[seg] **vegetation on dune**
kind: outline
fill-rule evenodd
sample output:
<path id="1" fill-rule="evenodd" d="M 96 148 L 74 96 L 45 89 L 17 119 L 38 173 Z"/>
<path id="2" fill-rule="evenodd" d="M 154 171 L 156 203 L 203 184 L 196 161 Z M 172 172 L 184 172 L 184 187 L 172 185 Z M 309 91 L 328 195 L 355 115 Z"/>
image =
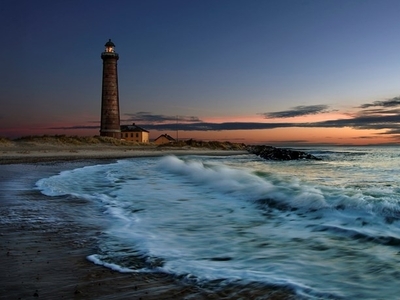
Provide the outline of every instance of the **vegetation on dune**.
<path id="1" fill-rule="evenodd" d="M 33 146 L 38 145 L 69 146 L 101 145 L 122 146 L 153 146 L 153 143 L 146 143 L 146 144 L 112 138 L 113 137 L 95 136 L 78 136 L 56 135 L 44 135 L 40 136 L 24 136 L 13 140 L 0 137 L 0 145 L 4 146 L 7 145 L 31 145 Z M 160 145 L 157 147 L 162 148 L 170 147 L 177 148 L 203 148 L 217 150 L 246 150 L 246 145 L 242 143 L 232 143 L 227 141 L 223 142 L 217 141 L 200 141 L 191 139 L 184 141 L 184 140 L 176 142 Z"/>
<path id="2" fill-rule="evenodd" d="M 158 147 L 168 147 L 183 148 L 187 147 L 200 148 L 204 148 L 216 150 L 246 150 L 246 145 L 242 143 L 232 143 L 227 141 L 223 142 L 217 141 L 208 141 L 210 142 L 200 141 L 199 141 L 191 139 L 190 140 L 182 141 L 184 140 L 171 143 L 159 145 Z"/>
<path id="3" fill-rule="evenodd" d="M 135 142 L 121 140 L 110 137 L 96 136 L 76 136 L 56 135 L 52 136 L 48 135 L 41 136 L 26 136 L 13 140 L 17 143 L 23 143 L 35 145 L 45 144 L 56 145 L 74 146 L 95 145 L 104 145 L 121 146 L 125 146 L 144 145 L 139 143 Z"/>
<path id="4" fill-rule="evenodd" d="M 0 137 L 0 145 L 5 146 L 9 146 L 13 144 L 12 140 L 11 140 L 7 138 Z"/>
<path id="5" fill-rule="evenodd" d="M 188 149 L 195 148 L 200 149 L 245 151 L 258 156 L 267 160 L 276 160 L 280 161 L 289 160 L 300 160 L 304 159 L 319 160 L 321 159 L 308 153 L 291 149 L 279 148 L 263 145 L 247 145 L 243 143 L 234 143 L 227 141 L 222 142 L 218 141 L 199 141 L 191 139 L 189 140 L 184 140 L 158 145 L 158 148 L 171 149 Z M 154 147 L 154 143 L 140 143 L 122 140 L 110 137 L 96 136 L 76 136 L 56 135 L 52 136 L 46 135 L 41 136 L 26 136 L 13 140 L 0 137 L 0 146 L 4 148 L 13 148 L 13 146 L 32 147 L 38 146 L 51 147 L 64 146 L 68 147 L 81 146 L 95 147 L 114 146 L 128 146 Z"/>

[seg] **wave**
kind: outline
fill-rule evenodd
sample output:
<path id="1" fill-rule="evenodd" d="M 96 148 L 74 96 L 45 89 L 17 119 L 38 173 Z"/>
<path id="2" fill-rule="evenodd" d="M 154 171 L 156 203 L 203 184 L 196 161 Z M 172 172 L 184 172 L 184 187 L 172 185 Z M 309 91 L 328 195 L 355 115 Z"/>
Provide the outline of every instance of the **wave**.
<path id="1" fill-rule="evenodd" d="M 298 210 L 311 212 L 321 210 L 357 210 L 378 215 L 384 217 L 387 223 L 391 223 L 400 219 L 400 207 L 395 185 L 382 188 L 366 185 L 349 185 L 345 187 L 330 187 L 304 181 L 295 177 L 285 177 L 252 168 L 231 165 L 221 162 L 221 159 L 203 161 L 199 159 L 186 158 L 178 158 L 174 156 L 165 156 L 147 168 L 152 168 L 152 174 L 148 174 L 145 170 L 140 169 L 140 162 L 129 160 L 121 160 L 114 164 L 90 166 L 62 172 L 57 175 L 39 180 L 35 186 L 44 194 L 50 196 L 70 195 L 91 200 L 102 199 L 114 191 L 123 188 L 126 183 L 135 180 L 144 180 L 149 176 L 157 176 L 157 173 L 163 173 L 169 176 L 177 176 L 178 180 L 187 181 L 201 189 L 212 190 L 213 192 L 243 200 L 252 201 L 259 207 L 263 209 L 277 209 L 285 211 L 294 211 Z M 168 189 L 168 185 L 161 188 Z"/>
<path id="2" fill-rule="evenodd" d="M 321 190 L 312 186 L 301 185 L 296 179 L 290 182 L 284 181 L 271 180 L 247 169 L 237 169 L 214 163 L 204 163 L 200 161 L 185 161 L 173 156 L 169 156 L 161 159 L 158 166 L 164 171 L 184 176 L 196 184 L 201 184 L 205 186 L 210 187 L 222 193 L 238 197 L 244 199 L 256 201 L 260 199 L 268 198 L 280 203 L 285 206 L 290 206 L 296 208 L 321 209 L 320 208 L 329 207 Z"/>
<path id="3" fill-rule="evenodd" d="M 157 167 L 162 171 L 181 176 L 195 184 L 201 185 L 205 188 L 211 188 L 219 192 L 255 202 L 259 207 L 293 211 L 297 210 L 314 211 L 325 209 L 337 210 L 342 211 L 347 209 L 364 211 L 381 215 L 391 222 L 400 219 L 400 210 L 399 199 L 393 196 L 393 188 L 380 189 L 372 186 L 362 190 L 359 185 L 352 188 L 345 188 L 320 186 L 302 181 L 298 178 L 285 178 L 272 174 L 245 168 L 234 168 L 218 163 L 206 163 L 199 160 L 185 160 L 170 155 L 160 160 Z"/>
<path id="4" fill-rule="evenodd" d="M 399 259 L 397 254 L 400 243 L 400 228 L 397 223 L 400 217 L 397 185 L 389 186 L 370 186 L 363 180 L 353 181 L 357 184 L 329 185 L 314 179 L 322 177 L 318 172 L 332 167 L 331 162 L 306 163 L 268 164 L 251 156 L 229 157 L 181 157 L 167 156 L 162 158 L 125 159 L 113 164 L 92 166 L 68 171 L 37 181 L 37 188 L 49 196 L 70 195 L 91 200 L 99 206 L 107 223 L 95 254 L 88 257 L 90 261 L 121 272 L 145 272 L 160 271 L 198 280 L 218 280 L 268 283 L 291 288 L 306 298 L 324 299 L 349 298 L 372 298 L 381 293 L 364 289 L 371 286 L 375 289 L 385 289 L 385 295 L 391 295 L 385 283 L 392 282 L 391 290 L 397 289 L 394 278 Z M 313 176 L 306 176 L 305 167 L 316 172 Z M 380 275 L 370 274 L 370 270 L 374 270 Z M 354 266 L 349 273 L 349 265 Z M 287 168 L 279 173 L 280 168 Z"/>
<path id="5" fill-rule="evenodd" d="M 312 231 L 317 232 L 324 232 L 328 231 L 332 233 L 336 236 L 342 236 L 353 240 L 357 240 L 361 242 L 368 242 L 382 245 L 391 246 L 400 246 L 400 238 L 392 235 L 382 235 L 381 232 L 374 231 L 364 232 L 361 231 L 359 227 L 358 229 L 352 228 L 347 228 L 343 226 L 325 225 L 319 225 L 314 227 Z"/>

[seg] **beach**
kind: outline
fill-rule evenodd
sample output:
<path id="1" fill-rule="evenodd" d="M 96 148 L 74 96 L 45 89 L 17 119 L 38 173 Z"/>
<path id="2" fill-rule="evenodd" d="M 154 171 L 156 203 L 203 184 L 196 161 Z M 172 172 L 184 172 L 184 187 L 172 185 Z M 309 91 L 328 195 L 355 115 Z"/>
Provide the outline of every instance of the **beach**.
<path id="1" fill-rule="evenodd" d="M 312 299 L 395 299 L 400 291 L 397 283 L 399 259 L 398 246 L 400 242 L 398 198 L 398 149 L 393 147 L 346 147 L 309 149 L 320 160 L 268 161 L 240 150 L 185 146 L 159 148 L 149 145 L 61 145 L 45 143 L 30 145 L 18 143 L 1 147 L 0 182 L 0 283 L 0 299 Z"/>
<path id="2" fill-rule="evenodd" d="M 56 197 L 50 201 L 38 191 L 32 189 L 40 178 L 57 174 L 62 171 L 90 165 L 111 163 L 120 158 L 162 156 L 169 154 L 180 155 L 227 155 L 243 153 L 239 151 L 199 149 L 158 149 L 154 147 L 108 146 L 69 146 L 41 145 L 37 146 L 1 146 L 0 151 L 0 204 L 1 220 L 0 224 L 1 250 L 0 299 L 30 299 L 35 296 L 41 299 L 237 299 L 241 298 L 276 299 L 290 299 L 294 296 L 285 290 L 259 285 L 231 285 L 222 287 L 217 283 L 199 284 L 164 273 L 121 273 L 95 264 L 85 259 L 96 247 L 97 237 L 101 235 L 104 228 L 100 214 L 97 222 L 94 216 L 99 213 L 89 206 L 85 201 L 63 197 Z M 72 206 L 67 210 L 62 209 L 66 205 Z M 74 215 L 70 215 L 72 208 Z"/>
<path id="3" fill-rule="evenodd" d="M 56 161 L 72 161 L 90 159 L 112 159 L 138 157 L 143 157 L 162 156 L 171 154 L 176 155 L 229 155 L 248 152 L 244 150 L 226 150 L 202 148 L 182 147 L 159 147 L 152 145 L 142 146 L 144 145 L 119 145 L 117 146 L 100 144 L 84 145 L 59 145 L 42 143 L 36 144 L 15 143 L 10 145 L 0 143 L 0 164 L 29 163 Z"/>

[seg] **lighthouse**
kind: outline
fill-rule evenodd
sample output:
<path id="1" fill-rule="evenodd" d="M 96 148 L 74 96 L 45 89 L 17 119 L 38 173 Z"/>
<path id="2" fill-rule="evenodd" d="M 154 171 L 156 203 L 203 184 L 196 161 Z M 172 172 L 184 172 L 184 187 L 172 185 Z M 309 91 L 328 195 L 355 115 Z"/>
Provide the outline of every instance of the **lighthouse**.
<path id="1" fill-rule="evenodd" d="M 115 45 L 110 39 L 105 45 L 105 51 L 101 55 L 103 62 L 102 92 L 101 117 L 101 121 L 100 136 L 106 136 L 120 139 L 121 137 L 120 123 L 119 102 L 117 63 L 119 56 L 115 51 Z"/>

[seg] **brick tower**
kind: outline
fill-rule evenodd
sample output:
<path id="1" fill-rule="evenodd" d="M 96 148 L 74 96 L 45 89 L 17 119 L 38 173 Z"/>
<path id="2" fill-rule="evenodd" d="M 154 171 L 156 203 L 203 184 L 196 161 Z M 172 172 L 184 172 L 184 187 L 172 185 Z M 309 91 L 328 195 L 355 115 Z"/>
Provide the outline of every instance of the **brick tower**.
<path id="1" fill-rule="evenodd" d="M 117 63 L 119 56 L 115 51 L 115 45 L 110 39 L 105 45 L 105 51 L 101 55 L 103 62 L 102 94 L 101 121 L 100 136 L 106 136 L 120 139 L 121 137 L 120 123 L 119 102 L 118 84 Z"/>

